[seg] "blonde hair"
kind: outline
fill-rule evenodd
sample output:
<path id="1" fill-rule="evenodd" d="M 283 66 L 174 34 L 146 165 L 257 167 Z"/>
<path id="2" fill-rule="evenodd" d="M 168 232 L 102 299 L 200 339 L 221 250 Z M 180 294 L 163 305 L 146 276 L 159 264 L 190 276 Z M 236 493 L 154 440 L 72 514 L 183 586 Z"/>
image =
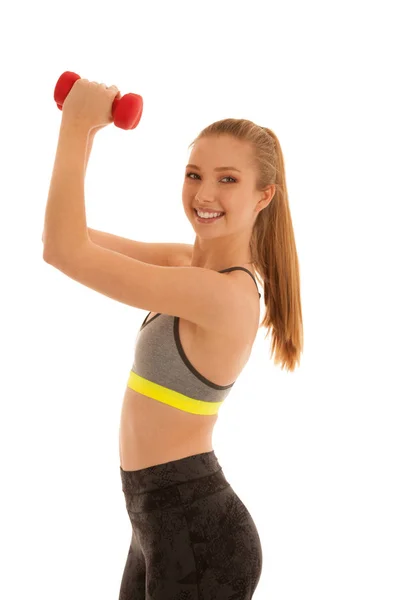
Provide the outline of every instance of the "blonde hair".
<path id="1" fill-rule="evenodd" d="M 229 135 L 239 140 L 250 143 L 253 150 L 253 164 L 256 174 L 256 190 L 261 191 L 271 184 L 275 184 L 275 193 L 268 205 L 258 213 L 253 228 L 250 243 L 250 252 L 258 280 L 263 282 L 266 312 L 259 327 L 267 328 L 266 338 L 271 331 L 271 359 L 274 355 L 274 365 L 281 364 L 281 370 L 295 371 L 296 363 L 300 365 L 300 355 L 303 350 L 303 328 L 300 289 L 300 281 L 299 264 L 288 198 L 283 154 L 277 137 L 269 128 L 259 126 L 250 120 L 229 118 L 215 122 L 203 129 L 189 147 L 190 149 L 199 139 L 216 135 Z"/>

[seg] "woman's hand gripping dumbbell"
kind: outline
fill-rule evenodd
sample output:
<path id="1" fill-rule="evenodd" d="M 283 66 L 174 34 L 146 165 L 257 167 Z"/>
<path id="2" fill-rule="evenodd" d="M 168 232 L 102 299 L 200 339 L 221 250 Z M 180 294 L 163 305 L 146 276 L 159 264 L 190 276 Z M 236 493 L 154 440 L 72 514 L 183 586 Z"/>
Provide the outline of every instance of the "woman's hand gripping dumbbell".
<path id="1" fill-rule="evenodd" d="M 141 118 L 143 107 L 143 98 L 137 94 L 129 93 L 121 97 L 120 93 L 114 85 L 110 87 L 83 79 L 76 73 L 66 71 L 60 77 L 55 87 L 54 94 L 54 99 L 60 110 L 71 108 L 82 120 L 86 120 L 93 128 L 99 128 L 113 122 L 115 126 L 128 130 L 136 128 Z M 110 115 L 109 110 L 110 94 L 115 96 L 112 103 Z M 74 87 L 74 95 L 70 93 Z M 77 81 L 81 81 L 76 88 Z"/>

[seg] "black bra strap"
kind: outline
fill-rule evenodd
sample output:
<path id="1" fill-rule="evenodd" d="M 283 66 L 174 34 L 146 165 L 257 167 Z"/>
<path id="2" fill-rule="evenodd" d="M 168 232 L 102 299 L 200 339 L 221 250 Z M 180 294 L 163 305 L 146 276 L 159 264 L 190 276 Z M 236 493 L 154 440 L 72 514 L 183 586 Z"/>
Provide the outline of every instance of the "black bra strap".
<path id="1" fill-rule="evenodd" d="M 224 272 L 229 272 L 235 270 L 242 270 L 248 273 L 252 278 L 258 290 L 258 287 L 255 279 L 253 275 L 248 269 L 241 267 L 240 267 L 236 266 L 238 267 L 234 267 L 228 268 L 217 272 L 223 273 Z M 259 292 L 259 297 L 261 297 L 261 295 Z"/>

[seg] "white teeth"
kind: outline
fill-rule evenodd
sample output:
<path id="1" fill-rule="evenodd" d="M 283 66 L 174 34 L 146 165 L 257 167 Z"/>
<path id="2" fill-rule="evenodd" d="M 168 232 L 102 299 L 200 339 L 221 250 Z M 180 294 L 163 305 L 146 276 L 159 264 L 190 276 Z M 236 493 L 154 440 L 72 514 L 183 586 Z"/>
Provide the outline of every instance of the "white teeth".
<path id="1" fill-rule="evenodd" d="M 202 218 L 214 218 L 223 214 L 224 213 L 205 213 L 199 212 L 199 211 L 195 209 L 198 215 Z"/>

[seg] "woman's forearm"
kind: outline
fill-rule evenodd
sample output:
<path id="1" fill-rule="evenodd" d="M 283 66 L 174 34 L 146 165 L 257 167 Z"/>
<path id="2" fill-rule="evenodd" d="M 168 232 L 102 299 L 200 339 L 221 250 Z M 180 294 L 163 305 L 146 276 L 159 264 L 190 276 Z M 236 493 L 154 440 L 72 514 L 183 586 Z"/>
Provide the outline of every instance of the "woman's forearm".
<path id="1" fill-rule="evenodd" d="M 83 125 L 63 121 L 61 125 L 56 155 L 46 208 L 44 231 L 44 255 L 50 259 L 56 257 L 71 256 L 74 251 L 89 238 L 86 221 L 84 190 L 86 159 L 88 155 L 89 133 Z"/>
<path id="2" fill-rule="evenodd" d="M 90 156 L 92 148 L 93 142 L 95 136 L 95 132 L 90 131 L 88 135 L 86 149 L 85 155 L 84 170 L 84 174 L 86 175 L 87 166 Z M 42 240 L 44 243 L 44 230 L 42 236 Z"/>
<path id="3" fill-rule="evenodd" d="M 95 134 L 91 132 L 90 131 L 88 138 L 86 151 L 85 160 L 85 176 L 86 174 L 87 166 L 92 148 L 94 137 Z"/>

